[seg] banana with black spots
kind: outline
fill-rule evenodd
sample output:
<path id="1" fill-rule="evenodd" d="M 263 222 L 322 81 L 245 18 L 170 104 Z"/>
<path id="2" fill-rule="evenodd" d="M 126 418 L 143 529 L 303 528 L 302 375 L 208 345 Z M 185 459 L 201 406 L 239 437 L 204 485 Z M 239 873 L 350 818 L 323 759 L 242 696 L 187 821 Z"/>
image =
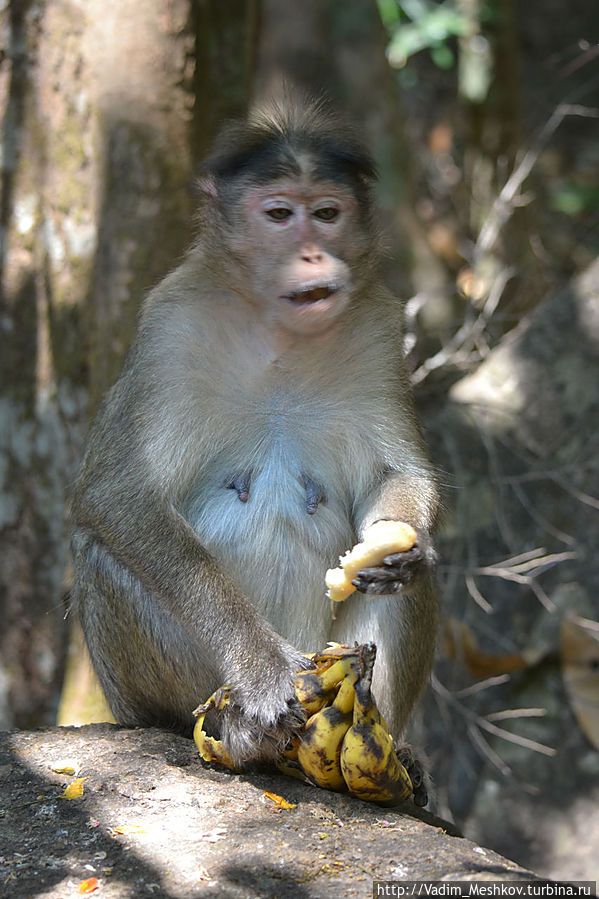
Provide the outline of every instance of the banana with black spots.
<path id="1" fill-rule="evenodd" d="M 372 677 L 376 653 L 375 643 L 362 646 L 361 658 L 364 672 L 355 685 L 355 696 L 352 725 L 347 731 L 343 740 L 340 757 L 340 768 L 350 794 L 360 799 L 387 805 L 395 805 L 413 796 L 413 786 L 407 771 L 399 761 L 393 747 L 393 740 L 385 722 L 377 708 L 371 690 Z"/>
<path id="2" fill-rule="evenodd" d="M 345 735 L 352 723 L 355 694 L 354 685 L 358 676 L 357 663 L 354 658 L 351 670 L 345 674 L 333 703 L 314 714 L 307 722 L 301 735 L 297 753 L 297 760 L 303 771 L 309 780 L 321 787 L 337 791 L 346 789 L 345 782 L 340 765 L 341 746 Z"/>

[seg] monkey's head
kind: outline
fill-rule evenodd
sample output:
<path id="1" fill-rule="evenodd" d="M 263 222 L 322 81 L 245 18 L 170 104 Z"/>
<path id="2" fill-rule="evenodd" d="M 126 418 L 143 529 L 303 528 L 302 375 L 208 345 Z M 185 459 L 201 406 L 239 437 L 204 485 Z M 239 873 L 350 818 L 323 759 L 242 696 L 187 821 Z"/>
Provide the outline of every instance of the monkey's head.
<path id="1" fill-rule="evenodd" d="M 323 113 L 320 103 L 288 101 L 254 113 L 244 122 L 231 124 L 222 132 L 205 164 L 205 236 L 219 263 L 235 275 L 236 286 L 272 325 L 297 334 L 317 334 L 329 328 L 361 292 L 377 264 L 377 237 L 373 222 L 371 188 L 376 173 L 371 157 L 343 123 L 330 114 Z"/>

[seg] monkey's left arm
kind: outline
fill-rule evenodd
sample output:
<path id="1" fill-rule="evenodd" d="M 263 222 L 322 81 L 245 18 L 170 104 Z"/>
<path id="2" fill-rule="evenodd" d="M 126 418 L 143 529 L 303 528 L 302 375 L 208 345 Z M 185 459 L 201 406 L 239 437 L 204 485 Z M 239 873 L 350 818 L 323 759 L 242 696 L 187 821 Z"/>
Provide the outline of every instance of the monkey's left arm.
<path id="1" fill-rule="evenodd" d="M 387 519 L 407 522 L 416 530 L 418 537 L 416 545 L 407 551 L 387 555 L 380 566 L 361 569 L 352 582 L 358 591 L 374 595 L 397 593 L 420 578 L 424 573 L 429 572 L 434 566 L 436 555 L 430 534 L 438 512 L 438 497 L 435 482 L 429 471 L 424 467 L 406 472 L 393 471 L 388 473 L 383 482 L 359 507 L 356 522 L 356 528 L 359 538 L 367 526 L 378 520 Z"/>

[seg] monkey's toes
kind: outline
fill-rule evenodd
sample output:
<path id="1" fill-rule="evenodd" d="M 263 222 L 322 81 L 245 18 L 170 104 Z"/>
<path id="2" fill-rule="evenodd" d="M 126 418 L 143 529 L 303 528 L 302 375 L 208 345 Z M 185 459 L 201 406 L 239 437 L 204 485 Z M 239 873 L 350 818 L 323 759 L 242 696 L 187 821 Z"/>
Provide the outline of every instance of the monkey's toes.
<path id="1" fill-rule="evenodd" d="M 222 740 L 232 758 L 239 767 L 253 763 L 275 763 L 280 761 L 283 752 L 289 743 L 301 732 L 306 720 L 305 713 L 298 701 L 289 704 L 288 711 L 280 716 L 275 722 L 266 724 L 255 717 L 244 714 L 238 706 L 229 707 L 226 711 L 226 718 L 222 723 Z"/>
<path id="2" fill-rule="evenodd" d="M 413 800 L 415 805 L 419 807 L 425 807 L 428 803 L 428 784 L 429 776 L 424 766 L 420 760 L 415 754 L 412 746 L 405 744 L 396 748 L 396 752 L 399 760 L 408 773 L 412 782 L 413 790 Z"/>

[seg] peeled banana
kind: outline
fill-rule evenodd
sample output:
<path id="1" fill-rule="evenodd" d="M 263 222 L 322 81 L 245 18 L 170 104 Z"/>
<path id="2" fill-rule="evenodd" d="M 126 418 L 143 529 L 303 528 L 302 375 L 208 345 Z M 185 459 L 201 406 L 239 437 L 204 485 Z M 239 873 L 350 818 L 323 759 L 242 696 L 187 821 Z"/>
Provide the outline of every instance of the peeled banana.
<path id="1" fill-rule="evenodd" d="M 340 559 L 340 567 L 327 570 L 325 577 L 329 598 L 335 602 L 343 601 L 356 590 L 352 582 L 362 568 L 381 565 L 385 557 L 392 553 L 403 552 L 412 548 L 417 541 L 417 533 L 410 525 L 404 522 L 389 520 L 382 520 L 374 523 L 364 530 L 362 542 L 357 544 Z"/>
<path id="2" fill-rule="evenodd" d="M 374 643 L 363 647 L 362 660 L 364 664 L 364 673 L 355 685 L 355 699 L 353 713 L 353 723 L 345 735 L 341 749 L 340 765 L 344 780 L 351 795 L 364 800 L 385 804 L 394 805 L 409 798 L 413 793 L 412 783 L 406 770 L 399 761 L 393 747 L 393 740 L 385 722 L 377 708 L 371 692 L 371 686 L 376 650 Z"/>

